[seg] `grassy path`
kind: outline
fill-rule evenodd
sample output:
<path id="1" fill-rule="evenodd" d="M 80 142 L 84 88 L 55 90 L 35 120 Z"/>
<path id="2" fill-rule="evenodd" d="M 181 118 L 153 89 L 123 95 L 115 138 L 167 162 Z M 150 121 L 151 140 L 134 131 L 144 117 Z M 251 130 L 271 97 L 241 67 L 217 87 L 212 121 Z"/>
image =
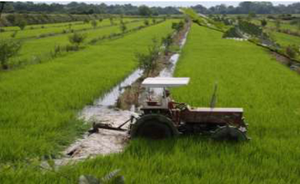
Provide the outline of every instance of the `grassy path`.
<path id="1" fill-rule="evenodd" d="M 26 158 L 54 154 L 61 149 L 60 146 L 67 144 L 75 135 L 83 125 L 75 119 L 76 113 L 86 105 L 90 103 L 130 73 L 137 65 L 135 58 L 135 52 L 145 52 L 152 43 L 153 36 L 159 39 L 171 32 L 171 21 L 147 28 L 118 40 L 108 41 L 102 43 L 94 46 L 90 46 L 83 52 L 77 52 L 64 57 L 58 58 L 50 62 L 39 65 L 32 65 L 20 70 L 0 73 L 0 148 L 0 162 L 15 162 L 24 160 Z"/>

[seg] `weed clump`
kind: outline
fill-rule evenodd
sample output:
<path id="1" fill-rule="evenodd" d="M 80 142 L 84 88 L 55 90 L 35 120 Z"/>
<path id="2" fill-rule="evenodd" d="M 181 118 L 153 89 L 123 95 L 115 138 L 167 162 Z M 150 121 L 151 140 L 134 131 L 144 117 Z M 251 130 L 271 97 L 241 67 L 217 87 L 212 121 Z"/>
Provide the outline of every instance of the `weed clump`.
<path id="1" fill-rule="evenodd" d="M 16 41 L 8 40 L 4 40 L 6 41 L 0 41 L 0 61 L 2 69 L 7 70 L 9 67 L 9 59 L 18 54 L 18 53 L 21 48 L 21 43 Z"/>

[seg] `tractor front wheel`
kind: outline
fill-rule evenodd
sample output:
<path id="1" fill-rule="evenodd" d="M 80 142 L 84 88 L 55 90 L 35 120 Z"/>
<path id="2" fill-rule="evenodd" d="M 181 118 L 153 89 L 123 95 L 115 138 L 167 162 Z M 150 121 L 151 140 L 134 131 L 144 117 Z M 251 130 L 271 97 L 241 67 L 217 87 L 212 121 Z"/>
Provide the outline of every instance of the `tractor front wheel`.
<path id="1" fill-rule="evenodd" d="M 140 137 L 152 139 L 162 139 L 169 138 L 175 136 L 179 134 L 178 131 L 171 120 L 168 118 L 162 115 L 158 114 L 147 114 L 149 115 L 145 115 L 139 119 L 138 119 L 136 123 L 132 125 L 130 133 L 132 138 Z"/>
<path id="2" fill-rule="evenodd" d="M 236 141 L 236 142 L 240 141 L 244 141 L 248 140 L 247 136 L 246 136 L 245 132 L 240 131 L 238 128 L 230 126 L 223 126 L 219 128 L 213 133 L 212 137 L 214 140 L 223 141 Z"/>

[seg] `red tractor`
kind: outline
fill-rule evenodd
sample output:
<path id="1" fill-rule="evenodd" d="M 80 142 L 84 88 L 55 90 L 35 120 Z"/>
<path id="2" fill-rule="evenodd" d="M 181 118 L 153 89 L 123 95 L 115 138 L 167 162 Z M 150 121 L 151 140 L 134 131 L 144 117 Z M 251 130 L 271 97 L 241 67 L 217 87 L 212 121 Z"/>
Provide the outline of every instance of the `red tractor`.
<path id="1" fill-rule="evenodd" d="M 218 140 L 232 140 L 239 141 L 248 140 L 246 133 L 247 127 L 244 121 L 243 112 L 243 108 L 214 108 L 213 106 L 209 107 L 191 107 L 184 103 L 180 103 L 176 102 L 170 98 L 170 93 L 167 88 L 183 86 L 189 84 L 189 78 L 157 77 L 153 78 L 147 78 L 142 82 L 142 86 L 146 89 L 143 97 L 141 111 L 143 113 L 131 118 L 131 122 L 129 132 L 131 138 L 140 137 L 159 139 L 177 136 L 183 134 L 194 134 L 209 135 Z M 116 128 L 101 125 L 97 127 L 116 130 L 127 131 L 126 129 L 122 129 L 122 126 L 129 121 Z"/>

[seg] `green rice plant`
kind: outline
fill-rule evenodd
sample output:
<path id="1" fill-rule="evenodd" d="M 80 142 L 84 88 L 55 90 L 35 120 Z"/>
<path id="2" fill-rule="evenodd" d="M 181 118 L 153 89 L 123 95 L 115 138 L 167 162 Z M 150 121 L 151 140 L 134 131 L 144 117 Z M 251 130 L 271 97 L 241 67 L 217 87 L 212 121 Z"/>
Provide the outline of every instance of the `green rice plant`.
<path id="1" fill-rule="evenodd" d="M 273 31 L 271 32 L 269 32 L 276 41 L 277 42 L 282 46 L 287 47 L 285 46 L 292 45 L 292 44 L 299 45 L 300 47 L 300 37 L 295 36 L 286 34 Z"/>
<path id="2" fill-rule="evenodd" d="M 83 52 L 76 52 L 40 65 L 32 65 L 22 69 L 8 72 L 0 73 L 0 148 L 0 162 L 3 163 L 14 162 L 12 163 L 22 162 L 26 158 L 40 157 L 50 155 L 55 155 L 79 133 L 84 129 L 83 124 L 77 118 L 77 114 L 85 105 L 90 104 L 97 98 L 102 95 L 130 73 L 138 64 L 135 60 L 134 52 L 146 52 L 153 37 L 161 38 L 171 32 L 171 20 L 162 24 L 155 25 L 124 37 L 121 39 L 103 42 L 96 45 L 87 47 Z"/>
<path id="3" fill-rule="evenodd" d="M 61 47 L 66 47 L 69 43 L 68 37 L 73 34 L 72 33 L 68 33 L 66 34 L 50 37 L 46 37 L 44 38 L 27 40 L 23 42 L 23 46 L 21 50 L 20 49 L 20 54 L 16 57 L 12 58 L 13 62 L 14 63 L 19 60 L 23 61 L 23 64 L 31 63 L 32 58 L 35 57 L 39 57 L 43 59 L 41 60 L 45 60 L 49 59 L 49 53 L 54 49 L 57 44 L 61 45 Z M 118 27 L 119 26 L 111 26 L 113 27 L 108 27 L 100 29 L 96 29 L 88 30 L 81 33 L 85 33 L 87 37 L 85 43 L 89 43 L 92 40 L 101 37 L 110 35 L 112 33 L 119 33 L 120 31 Z M 133 23 L 126 23 L 127 29 L 132 29 L 137 27 L 143 24 L 142 22 L 135 22 Z M 40 46 L 43 45 L 42 47 Z"/>
<path id="4" fill-rule="evenodd" d="M 68 28 L 68 24 L 67 23 L 64 27 L 62 26 L 55 27 L 53 26 L 47 27 L 47 24 L 45 24 L 46 28 L 42 29 L 25 29 L 17 34 L 15 38 L 18 39 L 31 38 L 35 37 L 37 38 L 49 35 L 55 34 L 59 34 L 64 30 Z M 72 29 L 73 30 L 77 31 L 87 29 L 92 29 L 90 25 L 88 24 L 73 24 Z M 10 31 L 6 31 L 8 32 L 4 32 L 0 33 L 0 37 L 4 39 L 8 39 L 10 37 L 11 33 Z M 101 26 L 109 26 L 110 24 L 109 20 L 105 19 L 101 24 Z M 125 19 L 128 21 L 132 21 L 136 19 L 134 19 Z"/>
<path id="5" fill-rule="evenodd" d="M 40 171 L 32 165 L 26 166 L 22 164 L 14 168 L 6 164 L 1 167 L 4 172 L 0 172 L 0 183 L 76 183 L 81 174 L 90 174 L 94 176 L 101 176 L 115 169 L 121 169 L 126 183 L 225 183 L 241 183 L 245 184 L 256 183 L 260 184 L 267 183 L 298 183 L 300 167 L 297 161 L 300 160 L 299 136 L 300 104 L 299 100 L 300 94 L 299 76 L 275 61 L 265 50 L 248 42 L 239 42 L 232 40 L 222 39 L 222 34 L 203 27 L 193 25 L 186 44 L 182 52 L 176 71 L 176 76 L 191 77 L 191 82 L 189 86 L 172 90 L 177 101 L 187 102 L 195 106 L 208 106 L 215 82 L 218 81 L 219 86 L 217 106 L 240 107 L 245 108 L 245 116 L 249 125 L 249 135 L 253 138 L 249 143 L 237 144 L 215 142 L 200 136 L 192 136 L 160 141 L 142 140 L 132 140 L 124 153 L 98 157 L 74 165 L 62 167 L 57 173 Z M 133 40 L 142 33 L 136 33 L 132 38 L 116 40 L 116 42 Z M 99 80 L 95 78 L 89 80 Z"/>

